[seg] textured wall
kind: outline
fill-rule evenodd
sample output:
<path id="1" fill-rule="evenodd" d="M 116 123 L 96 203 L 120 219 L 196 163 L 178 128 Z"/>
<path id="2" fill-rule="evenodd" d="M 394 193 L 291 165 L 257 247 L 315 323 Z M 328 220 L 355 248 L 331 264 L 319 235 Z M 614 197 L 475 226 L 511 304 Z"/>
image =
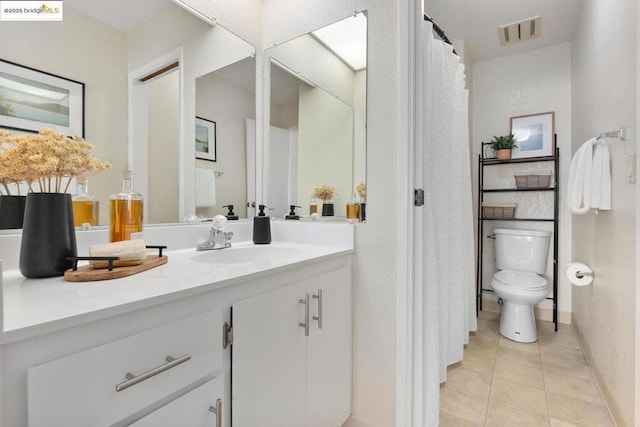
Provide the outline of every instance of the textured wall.
<path id="1" fill-rule="evenodd" d="M 290 39 L 348 16 L 355 11 L 368 10 L 369 46 L 367 108 L 368 127 L 367 132 L 367 223 L 359 225 L 356 232 L 358 250 L 354 264 L 354 373 L 353 412 L 360 418 L 378 426 L 391 426 L 395 424 L 395 395 L 396 389 L 395 372 L 396 340 L 396 280 L 397 246 L 406 240 L 406 236 L 398 236 L 396 223 L 398 200 L 405 196 L 397 187 L 397 156 L 399 145 L 407 141 L 397 141 L 398 115 L 398 50 L 397 3 L 393 1 L 372 2 L 351 0 L 340 1 L 310 0 L 303 4 L 298 0 L 266 0 L 263 5 L 264 47 Z"/>
<path id="2" fill-rule="evenodd" d="M 597 276 L 592 286 L 573 289 L 573 318 L 597 370 L 604 381 L 605 391 L 613 397 L 615 409 L 628 426 L 634 425 L 634 378 L 636 353 L 634 345 L 636 305 L 635 258 L 636 185 L 627 183 L 627 154 L 635 152 L 636 128 L 635 116 L 636 96 L 635 2 L 631 0 L 609 1 L 585 0 L 573 45 L 572 66 L 573 93 L 572 98 L 573 118 L 572 125 L 574 134 L 573 147 L 574 152 L 589 137 L 624 126 L 629 130 L 627 143 L 613 138 L 609 140 L 612 177 L 612 211 L 573 217 L 573 258 L 592 266 Z"/>
<path id="3" fill-rule="evenodd" d="M 474 189 L 477 189 L 477 159 L 482 141 L 488 142 L 493 135 L 504 135 L 510 132 L 510 117 L 551 111 L 555 111 L 555 128 L 561 153 L 560 186 L 559 311 L 571 312 L 571 286 L 564 273 L 565 265 L 570 262 L 571 244 L 571 220 L 565 206 L 567 181 L 569 170 L 572 134 L 571 121 L 571 44 L 566 43 L 526 53 L 473 63 L 473 88 L 474 92 L 472 108 L 473 126 Z M 553 218 L 553 192 L 543 193 L 505 193 L 485 194 L 485 201 L 508 201 L 517 203 L 516 216 Z M 527 170 L 553 170 L 553 162 L 537 163 L 485 167 L 485 188 L 515 186 L 513 172 Z M 542 229 L 554 230 L 551 223 L 507 223 L 492 221 L 485 223 L 485 236 L 495 226 Z M 491 241 L 485 240 L 484 263 L 484 284 L 489 284 L 494 271 L 494 258 Z M 540 306 L 546 308 L 552 308 L 550 301 L 543 301 Z M 553 274 L 549 263 L 547 276 L 550 280 Z"/>

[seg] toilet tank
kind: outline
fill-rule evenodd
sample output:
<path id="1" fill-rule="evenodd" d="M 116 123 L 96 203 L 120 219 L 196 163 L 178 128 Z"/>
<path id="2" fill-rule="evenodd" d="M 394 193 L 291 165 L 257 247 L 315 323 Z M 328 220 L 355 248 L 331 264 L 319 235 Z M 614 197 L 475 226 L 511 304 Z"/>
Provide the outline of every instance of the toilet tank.
<path id="1" fill-rule="evenodd" d="M 548 253 L 551 233 L 552 232 L 537 230 L 509 229 L 505 228 L 497 228 L 493 230 L 495 237 L 495 244 L 496 266 L 497 270 L 510 270 L 532 272 L 543 275 L 546 271 Z"/>

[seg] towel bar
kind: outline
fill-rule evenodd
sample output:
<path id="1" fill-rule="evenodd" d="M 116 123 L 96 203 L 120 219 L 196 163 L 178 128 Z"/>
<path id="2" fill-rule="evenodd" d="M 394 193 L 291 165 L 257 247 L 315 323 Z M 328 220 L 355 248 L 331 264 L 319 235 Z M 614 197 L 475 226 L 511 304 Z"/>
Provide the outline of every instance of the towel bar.
<path id="1" fill-rule="evenodd" d="M 615 131 L 605 132 L 600 134 L 596 139 L 600 139 L 610 137 L 616 137 L 623 141 L 627 140 L 626 139 L 626 129 L 625 127 L 621 127 L 621 128 Z"/>

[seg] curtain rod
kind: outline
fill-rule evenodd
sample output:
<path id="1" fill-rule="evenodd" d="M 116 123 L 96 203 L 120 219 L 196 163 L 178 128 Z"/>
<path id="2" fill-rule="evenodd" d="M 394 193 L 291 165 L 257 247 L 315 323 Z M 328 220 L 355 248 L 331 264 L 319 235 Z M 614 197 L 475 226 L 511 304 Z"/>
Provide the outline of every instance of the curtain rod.
<path id="1" fill-rule="evenodd" d="M 446 43 L 452 46 L 453 46 L 453 44 L 446 35 L 444 31 L 436 24 L 432 17 L 431 18 L 428 14 L 424 13 L 424 20 L 427 21 L 431 22 L 433 24 L 433 28 L 437 35 Z M 457 55 L 454 48 L 453 53 Z"/>

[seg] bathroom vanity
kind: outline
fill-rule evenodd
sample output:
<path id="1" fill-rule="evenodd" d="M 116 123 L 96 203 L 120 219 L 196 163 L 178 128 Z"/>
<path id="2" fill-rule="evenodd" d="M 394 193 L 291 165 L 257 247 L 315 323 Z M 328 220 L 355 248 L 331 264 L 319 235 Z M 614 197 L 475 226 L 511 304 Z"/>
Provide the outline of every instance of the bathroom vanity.
<path id="1" fill-rule="evenodd" d="M 351 255 L 354 251 L 354 225 L 273 222 L 274 243 L 260 246 L 250 243 L 251 222 L 237 222 L 228 228 L 235 233 L 231 248 L 197 253 L 196 244 L 207 237 L 208 225 L 147 228 L 144 236 L 146 244 L 167 244 L 168 264 L 126 278 L 94 282 L 65 282 L 62 278 L 24 279 L 19 273 L 9 249 L 16 241 L 15 236 L 0 236 L 3 263 L 1 356 L 2 426 L 172 425 L 207 426 L 340 426 L 351 413 Z M 78 232 L 79 251 L 104 237 L 100 232 Z"/>

